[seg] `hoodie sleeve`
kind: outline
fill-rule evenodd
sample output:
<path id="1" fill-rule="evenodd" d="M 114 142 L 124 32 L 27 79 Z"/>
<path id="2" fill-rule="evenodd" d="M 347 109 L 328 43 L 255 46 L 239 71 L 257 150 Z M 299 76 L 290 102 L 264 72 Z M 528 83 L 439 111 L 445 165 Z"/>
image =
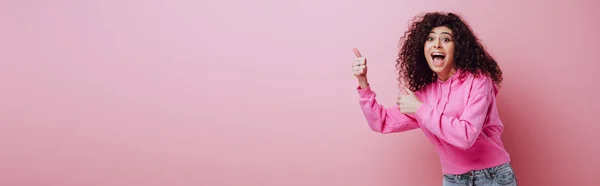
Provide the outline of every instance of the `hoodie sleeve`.
<path id="1" fill-rule="evenodd" d="M 452 145 L 464 150 L 469 148 L 474 144 L 481 132 L 486 119 L 488 110 L 493 99 L 494 93 L 493 95 L 494 86 L 490 78 L 474 78 L 468 98 L 468 100 L 460 117 L 454 117 L 445 115 L 441 112 L 426 104 L 424 104 L 419 108 L 415 114 L 416 119 L 420 122 L 421 127 L 427 129 L 441 139 Z"/>
<path id="2" fill-rule="evenodd" d="M 391 133 L 401 132 L 419 128 L 416 121 L 414 117 L 401 113 L 397 106 L 385 108 L 376 101 L 376 93 L 371 90 L 369 85 L 368 87 L 362 88 L 358 87 L 358 92 L 360 96 L 359 102 L 360 106 L 369 126 L 373 131 L 384 134 Z"/>

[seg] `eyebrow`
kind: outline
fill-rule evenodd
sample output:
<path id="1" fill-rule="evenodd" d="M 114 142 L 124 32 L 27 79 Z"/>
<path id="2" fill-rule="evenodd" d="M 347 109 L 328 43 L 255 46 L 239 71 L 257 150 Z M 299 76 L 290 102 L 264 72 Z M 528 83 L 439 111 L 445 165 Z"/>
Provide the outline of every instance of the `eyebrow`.
<path id="1" fill-rule="evenodd" d="M 447 34 L 451 36 L 453 36 L 451 33 L 447 32 L 441 32 L 441 34 Z M 429 33 L 436 33 L 432 31 L 432 32 Z"/>

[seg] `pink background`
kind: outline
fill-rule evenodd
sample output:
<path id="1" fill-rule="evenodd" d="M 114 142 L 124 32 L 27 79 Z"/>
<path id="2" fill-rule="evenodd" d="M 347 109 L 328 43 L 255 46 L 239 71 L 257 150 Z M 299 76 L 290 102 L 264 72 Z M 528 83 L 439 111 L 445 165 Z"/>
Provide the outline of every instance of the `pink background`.
<path id="1" fill-rule="evenodd" d="M 394 64 L 397 41 L 414 14 L 431 10 L 456 11 L 465 17 L 500 64 L 505 74 L 505 81 L 499 97 L 500 111 L 506 126 L 505 141 L 521 186 L 597 185 L 600 145 L 598 137 L 600 104 L 597 94 L 600 63 L 593 55 L 599 52 L 599 5 L 590 1 L 381 1 L 302 0 L 158 1 L 154 0 L 96 1 L 27 1 L 5 0 L 0 3 L 0 86 L 0 186 L 118 186 L 133 185 L 156 186 L 354 186 L 442 185 L 439 162 L 433 148 L 419 130 L 399 134 L 381 135 L 370 131 L 358 107 L 355 78 L 351 74 L 352 48 L 356 46 L 369 61 L 369 77 L 381 103 L 392 107 L 397 93 Z"/>

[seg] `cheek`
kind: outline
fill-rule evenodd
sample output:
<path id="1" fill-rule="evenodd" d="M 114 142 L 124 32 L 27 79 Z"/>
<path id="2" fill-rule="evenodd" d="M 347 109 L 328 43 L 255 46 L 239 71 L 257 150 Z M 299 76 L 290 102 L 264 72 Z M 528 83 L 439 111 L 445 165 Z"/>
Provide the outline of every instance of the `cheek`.
<path id="1" fill-rule="evenodd" d="M 430 60 L 431 58 L 430 51 L 426 49 L 425 48 L 424 54 L 423 52 L 424 57 L 426 60 Z"/>
<path id="2" fill-rule="evenodd" d="M 453 53 L 455 49 L 455 45 L 452 43 L 450 43 L 445 46 L 447 50 L 447 52 L 452 52 Z"/>
<path id="3" fill-rule="evenodd" d="M 425 41 L 423 45 L 425 49 L 430 49 L 432 44 L 434 43 L 430 41 L 426 41 L 426 43 Z"/>
<path id="4" fill-rule="evenodd" d="M 455 53 L 454 47 L 450 45 L 450 47 L 449 45 L 446 49 L 445 47 L 445 52 L 450 55 L 453 56 L 454 56 L 454 51 Z"/>
<path id="5" fill-rule="evenodd" d="M 432 49 L 431 45 L 426 43 L 425 45 L 424 43 L 424 53 L 426 54 L 430 53 L 431 49 Z"/>

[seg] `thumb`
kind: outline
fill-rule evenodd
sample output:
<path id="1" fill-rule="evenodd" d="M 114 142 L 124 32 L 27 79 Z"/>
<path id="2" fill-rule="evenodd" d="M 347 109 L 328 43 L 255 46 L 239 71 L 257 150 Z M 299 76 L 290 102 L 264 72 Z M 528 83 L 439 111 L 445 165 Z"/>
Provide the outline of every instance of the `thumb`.
<path id="1" fill-rule="evenodd" d="M 367 61 L 366 63 L 366 59 L 363 58 L 361 53 L 360 52 L 357 48 L 353 48 L 353 51 L 356 57 L 358 58 L 362 58 L 362 60 L 363 60 L 361 64 L 364 65 L 366 65 Z"/>
<path id="2" fill-rule="evenodd" d="M 358 58 L 362 57 L 361 53 L 360 52 L 357 48 L 353 48 L 353 51 L 356 57 Z"/>
<path id="3" fill-rule="evenodd" d="M 399 100 L 405 95 L 407 94 L 403 92 L 405 91 L 400 91 L 397 95 L 397 100 Z"/>
<path id="4" fill-rule="evenodd" d="M 406 82 L 404 81 L 405 80 L 401 78 L 400 81 L 401 81 L 400 85 L 401 83 L 401 88 L 402 92 L 406 95 L 411 94 L 412 92 L 408 87 Z"/>
<path id="5" fill-rule="evenodd" d="M 407 87 L 405 86 L 404 86 L 404 90 L 407 94 L 411 95 L 415 93 Z"/>

